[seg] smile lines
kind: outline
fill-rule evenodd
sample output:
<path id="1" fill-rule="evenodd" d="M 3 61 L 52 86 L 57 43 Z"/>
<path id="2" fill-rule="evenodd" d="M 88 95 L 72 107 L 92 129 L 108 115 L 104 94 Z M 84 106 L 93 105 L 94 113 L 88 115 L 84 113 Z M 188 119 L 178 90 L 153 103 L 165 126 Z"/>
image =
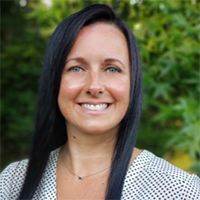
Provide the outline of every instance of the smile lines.
<path id="1" fill-rule="evenodd" d="M 110 105 L 108 104 L 99 104 L 95 105 L 89 104 L 80 104 L 81 106 L 82 107 L 89 110 L 100 111 L 105 109 Z"/>

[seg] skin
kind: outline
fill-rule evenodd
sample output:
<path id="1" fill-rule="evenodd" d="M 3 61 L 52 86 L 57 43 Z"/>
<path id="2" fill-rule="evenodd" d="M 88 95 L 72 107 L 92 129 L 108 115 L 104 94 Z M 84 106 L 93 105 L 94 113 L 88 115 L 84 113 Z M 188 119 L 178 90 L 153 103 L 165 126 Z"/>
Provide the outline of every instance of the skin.
<path id="1" fill-rule="evenodd" d="M 83 27 L 79 33 L 73 46 L 66 60 L 66 64 L 62 74 L 58 102 L 61 111 L 66 120 L 66 127 L 68 135 L 68 141 L 60 152 L 57 165 L 57 199 L 104 199 L 109 173 L 109 169 L 117 132 L 121 121 L 126 113 L 129 104 L 130 82 L 130 66 L 128 48 L 126 39 L 122 32 L 113 26 L 106 24 L 98 23 L 90 26 Z M 83 107 L 82 104 L 106 104 L 110 106 L 103 110 L 89 110 Z M 141 151 L 135 148 L 130 162 L 132 162 Z M 80 182 L 73 173 L 84 176 Z M 83 178 L 94 173 L 102 171 L 104 168 L 106 170 L 93 176 Z"/>

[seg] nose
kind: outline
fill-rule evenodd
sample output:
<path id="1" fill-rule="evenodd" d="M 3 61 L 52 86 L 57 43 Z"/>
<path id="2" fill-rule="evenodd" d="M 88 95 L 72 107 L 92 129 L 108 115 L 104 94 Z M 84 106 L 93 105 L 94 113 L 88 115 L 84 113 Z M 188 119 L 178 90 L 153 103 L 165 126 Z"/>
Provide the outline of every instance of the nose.
<path id="1" fill-rule="evenodd" d="M 99 76 L 98 72 L 94 72 L 96 73 L 91 73 L 87 79 L 87 82 L 85 90 L 87 94 L 94 96 L 97 96 L 103 93 L 105 89 L 103 81 L 101 79 L 100 74 Z"/>

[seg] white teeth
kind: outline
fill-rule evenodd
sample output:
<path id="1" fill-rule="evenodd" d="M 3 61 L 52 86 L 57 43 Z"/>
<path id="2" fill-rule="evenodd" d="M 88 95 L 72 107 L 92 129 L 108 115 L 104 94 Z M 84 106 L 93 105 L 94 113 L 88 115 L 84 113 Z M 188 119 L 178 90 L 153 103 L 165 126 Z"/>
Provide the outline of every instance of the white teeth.
<path id="1" fill-rule="evenodd" d="M 99 104 L 95 105 L 89 104 L 81 104 L 82 107 L 89 110 L 97 110 L 98 111 L 106 109 L 108 106 L 108 104 Z"/>

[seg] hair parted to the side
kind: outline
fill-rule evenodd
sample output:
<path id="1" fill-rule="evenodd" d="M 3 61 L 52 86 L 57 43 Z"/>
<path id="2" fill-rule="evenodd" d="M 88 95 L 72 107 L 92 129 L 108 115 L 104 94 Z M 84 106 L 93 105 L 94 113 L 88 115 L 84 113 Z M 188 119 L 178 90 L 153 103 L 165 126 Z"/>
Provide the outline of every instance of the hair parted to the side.
<path id="1" fill-rule="evenodd" d="M 43 174 L 45 168 L 51 151 L 65 144 L 67 140 L 67 136 L 65 120 L 59 109 L 57 100 L 58 96 L 62 71 L 67 57 L 79 32 L 83 26 L 89 25 L 95 23 L 102 22 L 110 24 L 121 30 L 126 37 L 129 49 L 131 68 L 131 78 L 130 101 L 128 109 L 125 116 L 122 121 L 118 132 L 112 163 L 110 176 L 108 182 L 106 199 L 120 199 L 121 195 L 125 176 L 136 140 L 142 107 L 142 78 L 140 58 L 136 41 L 129 26 L 121 19 L 117 18 L 113 10 L 107 5 L 98 4 L 90 6 L 70 16 L 62 21 L 58 26 L 50 38 L 47 48 L 42 71 L 40 83 L 38 104 L 32 150 L 28 166 L 27 173 L 23 187 L 20 194 L 19 199 L 32 199 Z"/>

